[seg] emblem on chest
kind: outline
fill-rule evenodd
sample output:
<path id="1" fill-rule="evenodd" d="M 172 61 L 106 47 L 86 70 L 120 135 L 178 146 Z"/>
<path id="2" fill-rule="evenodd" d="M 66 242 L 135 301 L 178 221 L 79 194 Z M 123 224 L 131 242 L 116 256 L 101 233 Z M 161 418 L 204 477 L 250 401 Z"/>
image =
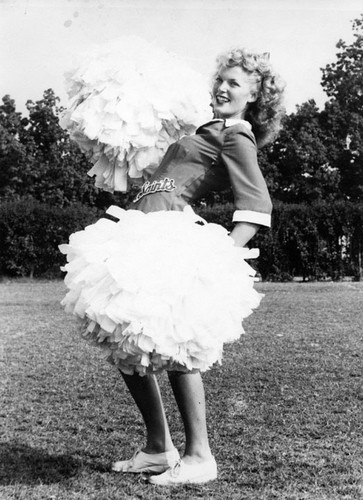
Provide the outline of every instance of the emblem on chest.
<path id="1" fill-rule="evenodd" d="M 140 191 L 137 195 L 134 201 L 136 202 L 146 195 L 158 192 L 170 192 L 176 189 L 175 180 L 167 177 L 166 178 L 151 182 L 147 181 L 142 186 Z"/>

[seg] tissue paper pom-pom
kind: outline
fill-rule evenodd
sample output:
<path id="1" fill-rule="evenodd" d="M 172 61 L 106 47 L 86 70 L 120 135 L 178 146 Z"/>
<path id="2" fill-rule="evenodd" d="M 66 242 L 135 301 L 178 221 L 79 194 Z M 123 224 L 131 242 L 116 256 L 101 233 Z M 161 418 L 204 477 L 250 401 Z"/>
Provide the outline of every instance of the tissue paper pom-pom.
<path id="1" fill-rule="evenodd" d="M 205 371 L 221 361 L 224 343 L 236 340 L 243 333 L 242 322 L 259 304 L 261 296 L 254 288 L 254 271 L 245 260 L 258 256 L 254 250 L 236 247 L 225 229 L 215 224 L 195 224 L 199 219 L 189 206 L 183 211 L 160 211 L 146 214 L 136 210 L 125 211 L 113 205 L 107 212 L 120 220 L 102 219 L 80 231 L 72 234 L 69 243 L 60 247 L 68 261 L 63 270 L 67 272 L 65 282 L 69 290 L 62 303 L 67 312 L 72 312 L 84 322 L 83 329 L 84 336 L 103 350 L 106 358 L 126 373 L 151 373 L 166 369 L 182 371 L 198 370 Z"/>
<path id="2" fill-rule="evenodd" d="M 184 135 L 193 133 L 198 126 L 212 118 L 208 81 L 185 64 L 180 58 L 137 37 L 130 37 L 115 40 L 93 48 L 85 55 L 77 68 L 67 74 L 67 87 L 70 103 L 61 120 L 61 125 L 69 130 L 71 138 L 75 140 L 94 164 L 88 175 L 95 176 L 96 187 L 110 192 L 127 190 L 127 176 L 134 178 L 147 177 L 159 163 L 165 153 L 168 146 Z"/>

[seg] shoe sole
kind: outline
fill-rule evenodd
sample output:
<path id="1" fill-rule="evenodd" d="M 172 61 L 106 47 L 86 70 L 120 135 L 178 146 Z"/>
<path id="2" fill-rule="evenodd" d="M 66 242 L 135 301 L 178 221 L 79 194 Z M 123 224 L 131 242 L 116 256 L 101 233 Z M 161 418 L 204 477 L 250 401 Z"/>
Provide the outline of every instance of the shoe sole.
<path id="1" fill-rule="evenodd" d="M 192 479 L 184 481 L 179 481 L 181 482 L 175 481 L 176 482 L 171 481 L 166 483 L 161 483 L 157 482 L 157 479 L 153 480 L 153 478 L 149 478 L 149 483 L 159 486 L 171 486 L 181 484 L 202 484 L 217 479 L 217 475 L 212 474 L 214 475 L 204 475 L 198 476 Z"/>
<path id="2" fill-rule="evenodd" d="M 130 469 L 124 470 L 121 468 L 119 468 L 115 465 L 113 465 L 111 469 L 113 472 L 120 473 L 131 473 L 135 474 L 148 473 L 162 473 L 171 467 L 169 465 L 163 466 L 153 466 L 147 467 L 140 469 Z"/>

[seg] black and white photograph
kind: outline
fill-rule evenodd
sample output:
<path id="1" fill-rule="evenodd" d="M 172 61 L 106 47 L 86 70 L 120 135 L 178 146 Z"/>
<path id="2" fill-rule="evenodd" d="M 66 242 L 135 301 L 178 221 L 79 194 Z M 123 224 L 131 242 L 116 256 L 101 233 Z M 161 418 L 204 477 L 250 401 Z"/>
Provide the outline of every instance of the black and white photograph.
<path id="1" fill-rule="evenodd" d="M 0 371 L 0 500 L 363 500 L 363 3 L 353 0 L 0 0 Z"/>

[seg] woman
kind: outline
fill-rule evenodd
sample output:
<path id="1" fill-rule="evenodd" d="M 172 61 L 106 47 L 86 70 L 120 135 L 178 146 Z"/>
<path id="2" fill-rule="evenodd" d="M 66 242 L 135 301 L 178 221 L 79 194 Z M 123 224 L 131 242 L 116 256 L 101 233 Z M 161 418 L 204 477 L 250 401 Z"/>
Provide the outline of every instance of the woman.
<path id="1" fill-rule="evenodd" d="M 156 172 L 142 187 L 129 212 L 111 207 L 110 214 L 120 219 L 118 223 L 105 219 L 72 236 L 70 243 L 61 249 L 68 256 L 66 284 L 72 289 L 62 303 L 85 320 L 85 335 L 106 349 L 108 359 L 118 367 L 143 417 L 147 434 L 146 445 L 130 459 L 113 463 L 113 471 L 137 473 L 161 473 L 148 478 L 152 484 L 163 485 L 206 482 L 217 478 L 217 466 L 209 446 L 206 422 L 204 391 L 200 372 L 221 361 L 223 343 L 237 339 L 242 332 L 241 322 L 259 303 L 260 297 L 254 289 L 250 269 L 243 259 L 253 256 L 245 247 L 261 226 L 270 226 L 271 203 L 266 185 L 257 163 L 257 144 L 262 145 L 273 139 L 279 128 L 283 110 L 281 103 L 284 86 L 270 66 L 268 54 L 259 55 L 242 49 L 235 49 L 219 57 L 212 93 L 213 120 L 200 127 L 194 136 L 184 137 L 170 147 Z M 235 200 L 234 227 L 229 236 L 221 227 L 199 220 L 187 206 L 211 190 L 223 189 L 232 185 Z M 170 434 L 155 373 L 166 369 L 183 420 L 186 437 L 184 455 L 180 460 Z"/>

